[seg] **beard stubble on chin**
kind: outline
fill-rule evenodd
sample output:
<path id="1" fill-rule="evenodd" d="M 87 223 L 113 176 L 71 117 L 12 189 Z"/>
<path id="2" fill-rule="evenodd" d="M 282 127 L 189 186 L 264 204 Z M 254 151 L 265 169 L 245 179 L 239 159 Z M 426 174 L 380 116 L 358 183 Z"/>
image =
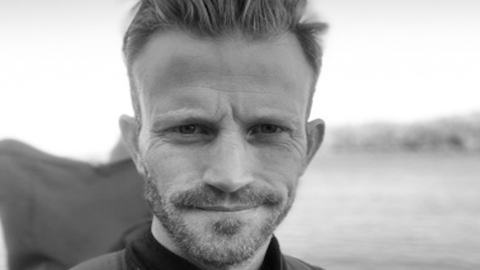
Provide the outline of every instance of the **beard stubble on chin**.
<path id="1" fill-rule="evenodd" d="M 220 269 L 245 263 L 255 255 L 257 250 L 269 240 L 276 228 L 287 214 L 293 202 L 294 197 L 286 198 L 277 192 L 260 186 L 247 185 L 233 193 L 226 193 L 214 187 L 206 185 L 197 186 L 189 190 L 173 193 L 168 198 L 159 192 L 155 179 L 151 175 L 149 170 L 145 170 L 145 196 L 154 214 L 170 237 L 184 254 L 203 264 Z M 185 212 L 204 207 L 221 205 L 226 202 L 241 206 L 263 207 L 268 210 L 268 215 L 262 216 L 260 221 L 249 222 L 233 216 L 231 217 L 213 220 L 202 228 L 197 225 L 188 224 L 184 218 Z"/>

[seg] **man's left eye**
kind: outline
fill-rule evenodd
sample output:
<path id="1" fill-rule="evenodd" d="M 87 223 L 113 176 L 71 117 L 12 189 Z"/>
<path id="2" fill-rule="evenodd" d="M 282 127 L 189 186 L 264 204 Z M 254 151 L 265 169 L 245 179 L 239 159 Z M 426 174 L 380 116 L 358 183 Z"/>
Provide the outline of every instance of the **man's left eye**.
<path id="1" fill-rule="evenodd" d="M 284 129 L 283 128 L 276 125 L 270 124 L 261 124 L 256 126 L 251 129 L 250 133 L 255 134 L 259 134 L 257 133 L 264 134 L 275 134 L 284 131 Z"/>

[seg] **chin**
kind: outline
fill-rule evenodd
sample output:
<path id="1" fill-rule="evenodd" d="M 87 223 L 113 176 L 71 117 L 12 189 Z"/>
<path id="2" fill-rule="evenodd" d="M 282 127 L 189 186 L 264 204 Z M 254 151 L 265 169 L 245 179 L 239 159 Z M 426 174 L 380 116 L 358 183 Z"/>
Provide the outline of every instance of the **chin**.
<path id="1" fill-rule="evenodd" d="M 257 223 L 247 222 L 237 218 L 223 218 L 208 223 L 203 226 L 193 226 L 195 227 L 185 226 L 191 230 L 181 232 L 181 236 L 177 234 L 177 243 L 180 241 L 181 248 L 186 254 L 207 265 L 220 268 L 242 264 L 250 260 L 262 246 L 267 245 L 273 233 L 274 228 L 271 227 L 272 220 Z"/>

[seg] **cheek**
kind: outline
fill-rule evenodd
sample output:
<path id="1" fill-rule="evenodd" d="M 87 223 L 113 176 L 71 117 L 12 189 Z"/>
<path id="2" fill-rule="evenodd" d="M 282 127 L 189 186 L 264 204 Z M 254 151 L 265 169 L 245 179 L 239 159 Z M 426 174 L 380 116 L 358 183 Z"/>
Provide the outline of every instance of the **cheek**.
<path id="1" fill-rule="evenodd" d="M 298 151 L 293 145 L 289 145 L 286 147 L 271 147 L 259 148 L 254 151 L 255 155 L 255 159 L 259 161 L 259 165 L 263 165 L 271 169 L 275 169 L 285 171 L 292 173 L 296 173 L 301 168 L 305 158 L 303 151 Z"/>
<path id="2" fill-rule="evenodd" d="M 254 165 L 254 171 L 261 179 L 265 179 L 270 184 L 277 187 L 284 186 L 289 193 L 296 188 L 299 178 L 303 171 L 303 157 L 298 152 L 292 151 L 259 151 L 257 157 L 258 162 Z"/>
<path id="3" fill-rule="evenodd" d="M 186 153 L 180 149 L 173 147 L 164 146 L 162 146 L 149 149 L 145 156 L 145 162 L 146 162 L 152 178 L 156 181 L 157 185 L 165 190 L 173 188 L 176 189 L 184 189 L 191 185 L 194 185 L 200 176 L 201 157 L 190 151 Z"/>

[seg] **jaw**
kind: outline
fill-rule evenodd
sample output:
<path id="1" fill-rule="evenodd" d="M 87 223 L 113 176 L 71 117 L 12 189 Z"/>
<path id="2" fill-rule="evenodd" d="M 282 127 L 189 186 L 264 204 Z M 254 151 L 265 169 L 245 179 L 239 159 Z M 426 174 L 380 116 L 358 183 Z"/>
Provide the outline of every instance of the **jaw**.
<path id="1" fill-rule="evenodd" d="M 160 220 L 154 216 L 151 229 L 153 235 L 156 240 L 169 250 L 193 264 L 201 269 L 206 270 L 254 270 L 259 269 L 262 264 L 272 236 L 272 234 L 260 245 L 241 261 L 234 262 L 223 259 L 222 261 L 222 256 L 217 255 L 213 256 L 214 260 L 210 260 L 207 258 L 199 258 L 192 256 L 191 251 L 186 251 L 171 237 L 169 232 L 165 228 Z M 234 236 L 219 236 L 215 243 L 216 249 L 219 250 L 228 255 L 228 251 L 236 248 L 240 245 L 239 241 L 243 238 L 242 234 L 237 234 Z M 223 228 L 224 231 L 227 228 Z"/>
<path id="2" fill-rule="evenodd" d="M 152 232 L 157 241 L 173 252 L 199 266 L 204 265 L 206 269 L 232 269 L 240 267 L 239 269 L 249 269 L 242 266 L 250 265 L 254 262 L 258 263 L 257 267 L 252 269 L 258 269 L 262 262 L 274 231 L 289 209 L 290 204 L 272 209 L 263 206 L 253 209 L 233 212 L 196 210 L 184 211 L 166 221 L 164 216 L 158 215 L 153 219 Z"/>

